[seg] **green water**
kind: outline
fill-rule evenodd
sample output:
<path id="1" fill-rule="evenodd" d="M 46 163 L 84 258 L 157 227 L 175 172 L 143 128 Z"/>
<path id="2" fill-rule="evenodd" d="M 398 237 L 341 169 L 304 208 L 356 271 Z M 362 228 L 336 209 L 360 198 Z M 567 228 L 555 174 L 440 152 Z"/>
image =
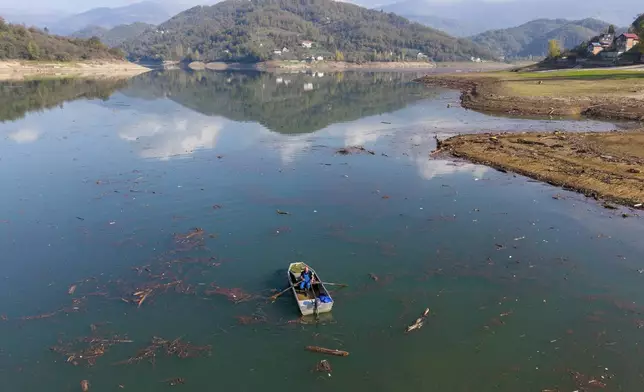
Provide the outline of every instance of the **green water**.
<path id="1" fill-rule="evenodd" d="M 428 88 L 412 83 L 413 73 L 290 74 L 186 73 L 177 71 L 144 75 L 126 82 L 49 81 L 0 85 L 0 177 L 3 183 L 0 210 L 1 273 L 0 304 L 0 373 L 4 391 L 78 391 L 82 379 L 90 380 L 92 391 L 160 391 L 173 388 L 190 391 L 367 390 L 495 391 L 592 390 L 591 378 L 606 384 L 606 391 L 640 391 L 644 386 L 642 356 L 644 310 L 642 220 L 636 216 L 625 218 L 575 194 L 477 165 L 429 158 L 435 135 L 506 130 L 609 130 L 615 126 L 599 122 L 500 118 L 460 109 L 457 92 Z M 350 285 L 333 293 L 335 304 L 332 314 L 313 323 L 301 324 L 294 299 L 286 294 L 272 304 L 264 298 L 285 287 L 286 266 L 297 259 L 310 263 L 325 280 Z M 212 355 L 185 359 L 159 354 L 155 362 L 117 365 L 148 345 L 154 336 L 212 346 Z M 49 347 L 83 337 L 107 338 L 116 334 L 133 342 L 114 345 L 91 366 L 67 364 L 67 356 L 51 351 Z M 140 306 L 122 301 L 151 283 L 170 283 L 180 280 L 189 293 L 157 289 Z M 254 297 L 238 305 L 210 291 L 216 287 L 241 289 Z M 174 237 L 198 227 L 204 230 L 199 248 L 176 242 Z M 348 358 L 326 357 L 303 350 L 308 344 L 349 351 Z M 432 310 L 422 329 L 405 335 L 404 331 L 428 306 Z M 363 144 L 372 154 L 339 155 L 337 148 Z M 330 360 L 332 376 L 312 371 L 320 359 Z M 182 377 L 186 384 L 172 387 L 162 381 Z M 585 378 L 576 382 L 570 372 L 581 372 Z M 239 323 L 241 315 L 258 323 Z M 73 296 L 67 293 L 71 284 L 78 284 Z M 55 312 L 50 318 L 29 318 Z"/>

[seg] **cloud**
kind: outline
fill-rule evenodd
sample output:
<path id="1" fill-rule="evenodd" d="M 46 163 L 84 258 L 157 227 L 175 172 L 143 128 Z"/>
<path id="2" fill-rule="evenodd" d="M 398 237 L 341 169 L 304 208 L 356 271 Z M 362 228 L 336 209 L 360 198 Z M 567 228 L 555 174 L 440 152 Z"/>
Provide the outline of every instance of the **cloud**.
<path id="1" fill-rule="evenodd" d="M 31 143 L 39 139 L 40 135 L 40 132 L 30 128 L 25 128 L 9 134 L 9 139 L 17 143 L 22 144 Z"/>

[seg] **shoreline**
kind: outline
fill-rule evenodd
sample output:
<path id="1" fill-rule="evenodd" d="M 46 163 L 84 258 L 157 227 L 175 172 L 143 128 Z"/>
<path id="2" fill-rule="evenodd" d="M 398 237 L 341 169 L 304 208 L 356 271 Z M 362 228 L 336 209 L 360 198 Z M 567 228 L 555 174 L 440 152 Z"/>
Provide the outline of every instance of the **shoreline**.
<path id="1" fill-rule="evenodd" d="M 6 61 L 0 61 L 0 81 L 13 81 L 57 77 L 105 78 L 124 77 L 132 77 L 150 71 L 150 69 L 137 64 L 125 61 L 101 61 L 97 60 L 87 61 L 61 62 L 45 62 L 27 61 L 10 60 Z"/>
<path id="2" fill-rule="evenodd" d="M 642 209 L 644 201 L 644 128 L 634 131 L 623 131 L 576 133 L 568 132 L 538 133 L 531 132 L 459 135 L 437 142 L 437 148 L 431 155 L 444 154 L 488 166 L 503 172 L 512 172 L 541 181 L 566 190 L 572 190 L 597 200 L 601 199 L 633 208 Z M 564 198 L 558 194 L 553 194 L 554 199 Z M 614 209 L 612 205 L 604 203 L 604 207 Z"/>
<path id="3" fill-rule="evenodd" d="M 561 85 L 565 90 L 566 77 L 561 77 L 555 72 L 539 75 L 532 78 L 522 77 L 520 73 L 497 75 L 493 73 L 428 75 L 417 80 L 425 85 L 461 90 L 460 102 L 464 108 L 491 113 L 499 113 L 517 116 L 583 116 L 608 120 L 644 121 L 644 95 L 633 89 L 625 90 L 630 87 L 624 83 L 624 94 L 601 95 L 595 91 L 591 94 L 584 90 L 588 86 L 580 86 L 578 94 L 559 95 L 551 93 L 553 86 Z M 579 80 L 572 75 L 570 83 L 595 83 L 600 89 L 602 84 L 614 82 L 610 80 Z M 539 91 L 548 89 L 549 95 L 541 95 Z M 521 91 L 522 95 L 515 92 Z"/>
<path id="4" fill-rule="evenodd" d="M 514 67 L 516 65 L 500 63 L 441 63 L 419 62 L 374 62 L 356 63 L 332 61 L 302 62 L 300 61 L 265 61 L 267 62 L 253 63 L 193 62 L 187 65 L 188 68 L 196 71 L 203 70 L 212 70 L 217 71 L 230 70 L 251 71 L 274 72 L 290 72 L 313 71 L 338 72 L 354 70 L 377 71 L 411 71 L 445 69 L 455 67 L 473 70 L 479 69 L 488 71 L 506 69 Z"/>

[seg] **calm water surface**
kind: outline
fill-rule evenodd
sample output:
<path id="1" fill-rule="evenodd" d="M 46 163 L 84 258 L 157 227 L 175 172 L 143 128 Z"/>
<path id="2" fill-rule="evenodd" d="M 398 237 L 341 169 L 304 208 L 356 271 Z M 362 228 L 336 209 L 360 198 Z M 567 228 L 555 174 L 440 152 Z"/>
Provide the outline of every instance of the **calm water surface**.
<path id="1" fill-rule="evenodd" d="M 4 391 L 78 391 L 80 380 L 89 379 L 92 391 L 160 391 L 172 388 L 192 391 L 308 390 L 561 391 L 586 390 L 643 391 L 644 297 L 644 248 L 642 219 L 605 209 L 577 195 L 477 165 L 429 158 L 435 135 L 508 130 L 609 130 L 614 125 L 593 121 L 523 120 L 489 116 L 459 108 L 457 92 L 427 88 L 410 82 L 417 75 L 389 73 L 304 74 L 187 73 L 178 71 L 144 75 L 125 82 L 56 81 L 1 84 L 0 94 L 0 177 L 3 183 L 0 208 L 1 277 L 0 298 L 0 373 Z M 288 262 L 307 260 L 326 281 L 350 284 L 333 293 L 336 303 L 331 316 L 300 322 L 293 298 L 286 295 L 271 304 L 264 299 L 283 286 Z M 181 359 L 158 353 L 155 363 L 119 364 L 147 346 L 154 336 L 212 346 L 212 356 Z M 67 360 L 78 348 L 52 352 L 49 347 L 74 343 L 76 348 L 87 346 L 83 338 L 110 339 L 115 335 L 134 342 L 115 344 L 89 368 L 81 358 Z M 350 351 L 349 358 L 326 357 L 304 351 L 307 344 Z M 403 331 L 428 306 L 432 312 L 423 328 L 406 335 Z M 218 292 L 236 287 L 253 297 L 237 305 Z M 337 155 L 337 149 L 361 144 L 375 154 Z M 156 287 L 141 306 L 128 302 L 134 292 Z M 320 359 L 329 359 L 333 376 L 312 371 Z M 163 380 L 185 378 L 185 385 L 171 387 Z M 185 239 L 195 227 L 204 231 Z"/>

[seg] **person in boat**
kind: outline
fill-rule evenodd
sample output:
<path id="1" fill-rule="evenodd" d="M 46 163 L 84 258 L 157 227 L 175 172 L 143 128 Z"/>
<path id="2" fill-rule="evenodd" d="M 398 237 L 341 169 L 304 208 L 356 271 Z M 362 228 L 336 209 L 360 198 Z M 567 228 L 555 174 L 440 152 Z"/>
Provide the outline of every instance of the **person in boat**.
<path id="1" fill-rule="evenodd" d="M 299 288 L 302 290 L 309 290 L 311 287 L 311 285 L 314 281 L 314 277 L 312 271 L 307 267 L 309 266 L 305 266 L 304 270 L 302 272 L 300 277 Z"/>

